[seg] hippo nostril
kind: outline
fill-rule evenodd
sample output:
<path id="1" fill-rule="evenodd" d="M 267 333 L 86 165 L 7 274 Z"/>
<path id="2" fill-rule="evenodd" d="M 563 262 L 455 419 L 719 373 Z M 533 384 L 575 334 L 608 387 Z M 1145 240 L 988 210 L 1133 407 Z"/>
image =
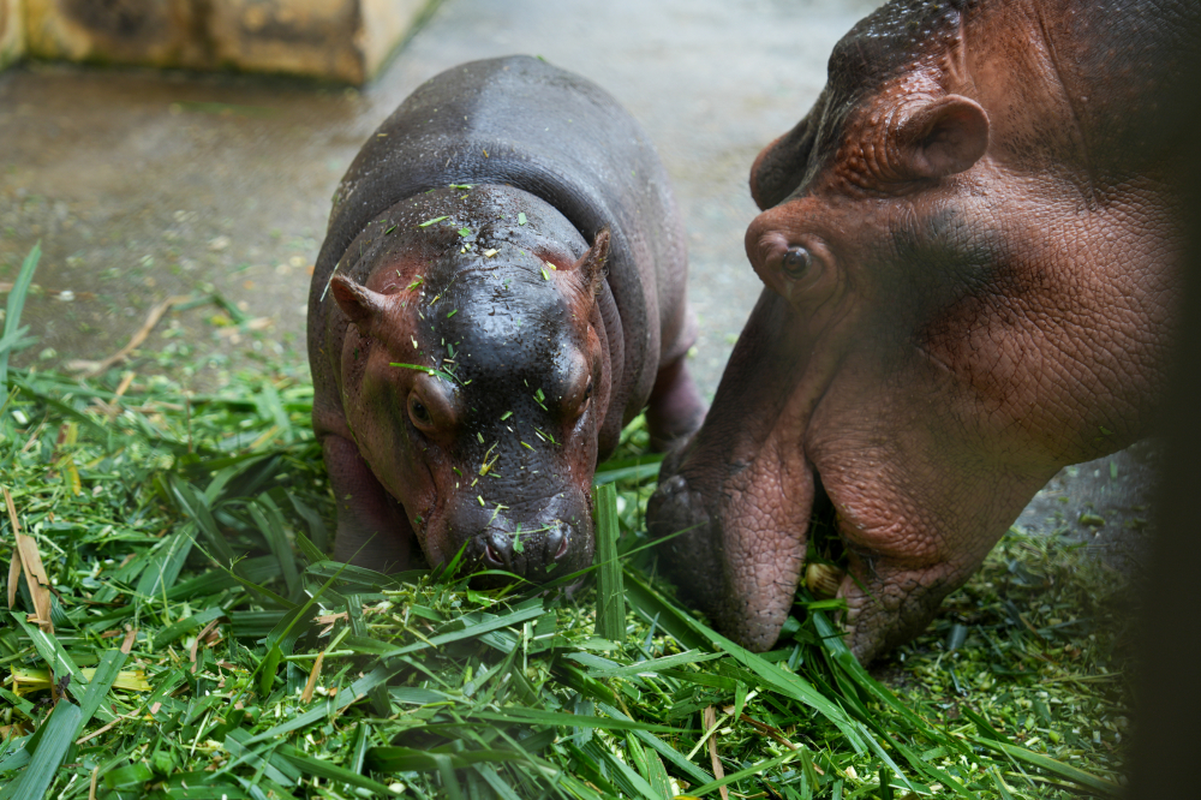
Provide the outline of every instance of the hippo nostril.
<path id="1" fill-rule="evenodd" d="M 688 488 L 686 479 L 681 475 L 677 474 L 661 482 L 657 493 L 666 498 L 671 498 L 686 492 Z"/>
<path id="2" fill-rule="evenodd" d="M 492 568 L 505 568 L 507 561 L 505 554 L 508 550 L 503 543 L 497 541 L 497 537 L 486 537 L 484 545 L 484 561 Z"/>
<path id="3" fill-rule="evenodd" d="M 569 545 L 569 533 L 568 526 L 562 523 L 560 523 L 551 527 L 547 534 L 546 543 L 546 552 L 551 553 L 551 561 L 557 561 L 567 554 Z"/>

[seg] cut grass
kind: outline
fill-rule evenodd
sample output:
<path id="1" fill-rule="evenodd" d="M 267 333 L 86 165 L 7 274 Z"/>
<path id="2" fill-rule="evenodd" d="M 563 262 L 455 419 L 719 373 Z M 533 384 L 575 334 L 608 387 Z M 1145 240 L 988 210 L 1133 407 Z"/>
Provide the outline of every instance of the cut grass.
<path id="1" fill-rule="evenodd" d="M 418 573 L 390 577 L 324 560 L 333 510 L 318 451 L 307 432 L 312 390 L 300 377 L 246 378 L 233 396 L 187 398 L 163 378 L 135 383 L 117 397 L 117 381 L 79 385 L 59 376 L 12 371 L 13 396 L 0 419 L 0 459 L 24 530 L 36 539 L 54 589 L 52 638 L 25 619 L 33 604 L 26 586 L 0 635 L 0 657 L 6 670 L 0 797 L 88 797 L 94 776 L 99 797 L 444 797 L 663 797 L 678 793 L 794 798 L 938 796 L 1028 798 L 1108 793 L 1120 772 L 1119 741 L 1127 699 L 1115 654 L 1118 632 L 1104 624 L 1112 579 L 1059 541 L 1009 537 L 926 635 L 883 667 L 893 691 L 864 671 L 842 645 L 818 601 L 803 622 L 791 621 L 777 651 L 751 655 L 676 606 L 654 579 L 641 516 L 652 484 L 636 475 L 647 435 L 637 423 L 626 433 L 622 460 L 602 470 L 598 481 L 619 491 L 602 505 L 621 534 L 597 547 L 617 551 L 625 568 L 609 574 L 573 598 L 470 589 L 465 583 Z M 44 687 L 70 676 L 56 705 Z M 53 674 L 35 685 L 21 679 L 48 667 Z M 7 526 L 0 555 L 12 557 Z"/>
<path id="2" fill-rule="evenodd" d="M 932 629 L 870 675 L 852 658 L 833 630 L 829 601 L 797 600 L 805 619 L 790 622 L 777 650 L 759 657 L 740 648 L 679 607 L 656 579 L 642 519 L 654 469 L 640 421 L 624 433 L 620 458 L 600 470 L 597 586 L 568 595 L 473 590 L 462 581 L 421 572 L 387 576 L 325 560 L 334 510 L 318 450 L 307 429 L 313 393 L 304 373 L 244 377 L 224 397 L 186 396 L 168 380 L 105 378 L 83 384 L 54 374 L 9 370 L 10 395 L 0 413 L 0 482 L 10 490 L 21 528 L 35 541 L 53 589 L 50 636 L 26 617 L 36 609 L 32 588 L 17 577 L 15 605 L 1 629 L 0 799 L 53 798 L 668 797 L 677 794 L 774 798 L 1050 798 L 1108 794 L 1119 779 L 1126 696 L 1119 588 L 1108 573 L 1061 540 L 1008 536 L 969 585 L 951 598 Z M 13 559 L 13 530 L 4 514 L 0 558 Z"/>

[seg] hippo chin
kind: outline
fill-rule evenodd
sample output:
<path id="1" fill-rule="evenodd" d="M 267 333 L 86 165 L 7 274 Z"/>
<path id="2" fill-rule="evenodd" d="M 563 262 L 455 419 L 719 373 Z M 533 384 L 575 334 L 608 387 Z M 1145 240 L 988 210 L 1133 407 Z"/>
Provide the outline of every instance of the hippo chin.
<path id="1" fill-rule="evenodd" d="M 686 259 L 681 230 L 664 171 L 641 129 L 610 97 L 588 82 L 531 58 L 509 58 L 463 64 L 425 83 L 371 136 L 341 183 L 313 278 L 309 310 L 309 353 L 315 388 L 313 420 L 337 502 L 336 558 L 383 571 L 447 564 L 462 552 L 468 568 L 502 571 L 540 582 L 586 568 L 592 561 L 591 483 L 596 463 L 613 451 L 622 428 L 647 405 L 651 436 L 665 446 L 698 428 L 705 408 L 682 361 L 696 334 L 685 304 Z"/>
<path id="2" fill-rule="evenodd" d="M 761 152 L 751 171 L 751 191 L 762 212 L 746 231 L 747 256 L 766 287 L 739 340 L 702 430 L 666 464 L 648 515 L 657 536 L 686 531 L 663 545 L 663 563 L 689 600 L 710 614 L 719 628 L 756 651 L 772 647 L 791 607 L 805 557 L 813 504 L 829 502 L 850 567 L 837 592 L 847 603 L 848 644 L 863 662 L 923 630 L 946 594 L 964 582 L 1034 494 L 1062 466 L 1109 453 L 1149 433 L 1169 347 L 1180 235 L 1173 141 L 1163 136 L 1170 107 L 1159 95 L 1201 41 L 1198 9 L 1186 3 L 967 1 L 889 3 L 860 23 L 837 45 L 829 61 L 829 81 L 808 117 Z"/>

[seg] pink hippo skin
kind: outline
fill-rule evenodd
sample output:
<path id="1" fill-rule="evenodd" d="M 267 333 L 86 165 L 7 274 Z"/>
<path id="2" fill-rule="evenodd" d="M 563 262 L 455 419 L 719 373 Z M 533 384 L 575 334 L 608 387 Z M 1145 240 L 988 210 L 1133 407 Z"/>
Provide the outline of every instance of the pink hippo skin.
<path id="1" fill-rule="evenodd" d="M 444 564 L 463 549 L 468 567 L 507 571 L 537 582 L 563 576 L 592 563 L 591 483 L 596 463 L 613 451 L 622 428 L 647 405 L 652 437 L 665 445 L 697 429 L 705 408 L 682 362 L 695 334 L 685 305 L 686 261 L 684 241 L 665 173 L 641 129 L 606 93 L 582 79 L 533 59 L 519 57 L 461 64 L 421 85 L 367 142 L 340 185 L 311 287 L 308 346 L 315 387 L 313 420 L 337 502 L 336 558 L 383 571 Z"/>
<path id="2" fill-rule="evenodd" d="M 849 558 L 849 573 L 840 583 L 849 646 L 864 663 L 925 628 L 946 594 L 963 584 L 1038 489 L 1063 465 L 1102 456 L 1150 432 L 1171 336 L 1180 234 L 1174 143 L 1164 139 L 1166 92 L 1198 41 L 1198 5 L 1181 3 L 1008 0 L 965 2 L 891 2 L 858 24 L 833 50 L 827 86 L 806 118 L 760 153 L 751 171 L 751 192 L 762 211 L 745 234 L 748 257 L 766 287 L 744 330 L 701 431 L 665 465 L 649 514 L 656 535 L 688 531 L 665 544 L 661 564 L 720 629 L 756 651 L 772 647 L 790 610 L 806 553 L 812 509 L 827 505 Z"/>

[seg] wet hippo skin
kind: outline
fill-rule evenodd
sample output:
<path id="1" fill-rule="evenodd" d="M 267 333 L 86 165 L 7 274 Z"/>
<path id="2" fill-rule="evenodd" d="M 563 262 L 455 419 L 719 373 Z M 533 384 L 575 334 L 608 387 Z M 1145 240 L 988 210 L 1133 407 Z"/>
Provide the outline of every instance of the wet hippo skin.
<path id="1" fill-rule="evenodd" d="M 366 142 L 338 189 L 310 293 L 308 346 L 315 388 L 313 421 L 337 500 L 336 558 L 381 570 L 398 570 L 422 561 L 441 566 L 463 550 L 468 565 L 541 581 L 586 567 L 592 562 L 591 482 L 596 463 L 614 449 L 622 427 L 645 407 L 653 439 L 665 446 L 698 427 L 705 408 L 682 360 L 695 335 L 685 302 L 686 253 L 667 177 L 644 133 L 610 96 L 588 81 L 532 58 L 516 57 L 468 63 L 448 70 L 418 88 Z"/>

